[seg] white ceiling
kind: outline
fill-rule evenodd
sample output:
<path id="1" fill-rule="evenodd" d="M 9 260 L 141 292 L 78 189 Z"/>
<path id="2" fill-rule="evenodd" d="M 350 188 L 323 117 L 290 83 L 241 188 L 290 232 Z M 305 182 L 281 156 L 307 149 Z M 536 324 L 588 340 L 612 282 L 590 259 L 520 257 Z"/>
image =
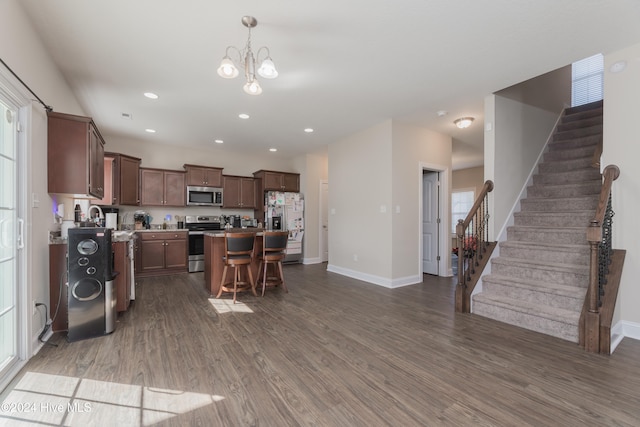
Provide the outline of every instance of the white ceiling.
<path id="1" fill-rule="evenodd" d="M 211 146 L 216 138 L 224 139 L 223 149 L 267 151 L 271 146 L 279 149 L 277 155 L 292 156 L 314 151 L 362 129 L 391 118 L 423 126 L 454 137 L 454 164 L 472 165 L 482 161 L 483 100 L 486 95 L 600 52 L 606 53 L 640 42 L 640 0 L 455 0 L 328 0 L 311 2 L 297 0 L 261 1 L 163 0 L 24 0 L 20 1 L 87 114 L 93 117 L 104 137 L 115 136 L 189 146 Z M 252 31 L 253 49 L 267 45 L 280 74 L 276 80 L 260 79 L 264 94 L 254 97 L 242 92 L 243 79 L 225 80 L 215 73 L 228 44 L 243 48 L 249 31 L 240 23 L 243 15 L 256 16 L 259 25 Z M 471 115 L 477 118 L 471 128 L 459 131 L 452 123 L 455 118 Z M 142 95 L 149 90 L 161 96 L 153 102 Z M 241 112 L 251 115 L 248 121 L 237 119 Z M 316 129 L 311 135 L 302 132 L 307 126 Z M 448 110 L 447 116 L 437 117 L 438 110 Z M 133 120 L 122 119 L 122 113 L 132 114 Z M 145 133 L 144 128 L 157 129 L 156 134 Z"/>

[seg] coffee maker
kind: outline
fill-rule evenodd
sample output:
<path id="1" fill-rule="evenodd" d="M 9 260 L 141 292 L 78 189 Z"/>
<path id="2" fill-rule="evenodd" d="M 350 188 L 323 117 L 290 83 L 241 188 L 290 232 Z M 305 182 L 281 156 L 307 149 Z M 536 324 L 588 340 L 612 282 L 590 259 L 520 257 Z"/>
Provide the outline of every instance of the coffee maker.
<path id="1" fill-rule="evenodd" d="M 141 230 L 147 227 L 147 220 L 148 216 L 146 212 L 142 211 L 136 211 L 134 214 L 134 229 L 137 230 Z"/>

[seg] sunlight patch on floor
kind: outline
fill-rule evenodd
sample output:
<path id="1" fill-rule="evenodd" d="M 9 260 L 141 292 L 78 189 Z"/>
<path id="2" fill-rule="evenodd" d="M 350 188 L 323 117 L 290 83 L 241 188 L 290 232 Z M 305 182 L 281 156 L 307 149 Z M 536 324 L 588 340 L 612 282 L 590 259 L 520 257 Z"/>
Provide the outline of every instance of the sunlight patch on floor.
<path id="1" fill-rule="evenodd" d="M 223 396 L 155 388 L 31 372 L 27 372 L 0 405 L 0 426 L 39 425 L 88 426 L 94 425 L 147 426 L 167 420 L 173 417 L 222 400 Z"/>
<path id="2" fill-rule="evenodd" d="M 228 313 L 232 312 L 245 313 L 253 313 L 253 310 L 243 303 L 238 301 L 234 304 L 232 299 L 215 299 L 211 298 L 209 301 L 215 310 L 220 314 Z"/>

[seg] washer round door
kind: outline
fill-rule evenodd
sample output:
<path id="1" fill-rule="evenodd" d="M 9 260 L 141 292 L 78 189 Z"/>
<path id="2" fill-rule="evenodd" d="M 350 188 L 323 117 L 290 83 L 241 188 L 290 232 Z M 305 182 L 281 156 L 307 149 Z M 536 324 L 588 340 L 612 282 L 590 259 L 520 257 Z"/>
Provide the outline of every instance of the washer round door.
<path id="1" fill-rule="evenodd" d="M 74 283 L 71 289 L 71 293 L 74 298 L 79 301 L 90 301 L 95 299 L 99 297 L 103 290 L 103 286 L 101 282 L 94 278 L 84 278 Z"/>

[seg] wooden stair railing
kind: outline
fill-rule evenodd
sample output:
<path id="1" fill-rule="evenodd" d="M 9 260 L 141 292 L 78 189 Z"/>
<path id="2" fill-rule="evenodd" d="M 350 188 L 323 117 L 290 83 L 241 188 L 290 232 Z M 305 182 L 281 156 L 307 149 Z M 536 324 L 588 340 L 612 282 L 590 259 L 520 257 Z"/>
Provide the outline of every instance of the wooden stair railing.
<path id="1" fill-rule="evenodd" d="M 469 313 L 471 295 L 480 275 L 488 261 L 491 253 L 495 247 L 495 242 L 488 242 L 488 223 L 489 217 L 488 194 L 495 187 L 491 180 L 487 180 L 484 184 L 482 189 L 465 220 L 459 220 L 456 227 L 458 258 L 458 282 L 455 293 L 455 312 Z"/>
<path id="2" fill-rule="evenodd" d="M 619 177 L 620 171 L 616 165 L 608 165 L 603 172 L 603 182 L 596 213 L 587 230 L 587 237 L 590 247 L 590 264 L 588 288 L 580 320 L 580 344 L 587 351 L 597 353 L 610 354 L 611 324 L 620 281 L 622 268 L 626 251 L 612 250 L 612 218 L 614 213 L 611 207 L 611 190 L 613 182 Z"/>

